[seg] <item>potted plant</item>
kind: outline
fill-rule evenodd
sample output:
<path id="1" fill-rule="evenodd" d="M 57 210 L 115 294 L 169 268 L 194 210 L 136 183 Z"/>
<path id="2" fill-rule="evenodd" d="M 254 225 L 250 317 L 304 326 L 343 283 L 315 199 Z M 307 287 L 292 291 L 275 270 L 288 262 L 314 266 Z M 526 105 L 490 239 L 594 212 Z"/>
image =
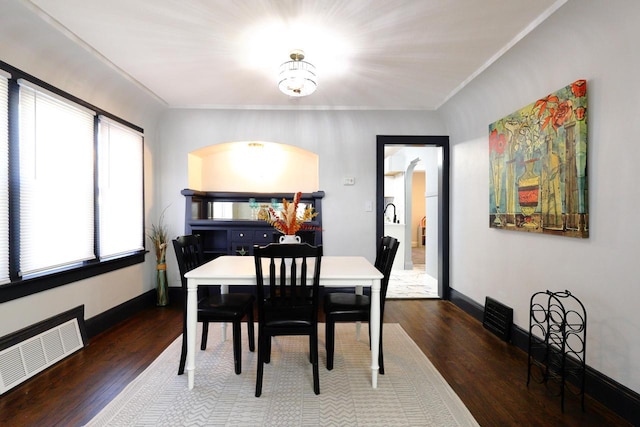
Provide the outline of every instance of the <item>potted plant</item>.
<path id="1" fill-rule="evenodd" d="M 164 223 L 164 215 L 167 208 L 165 208 L 161 213 L 158 224 L 152 224 L 148 237 L 153 242 L 156 258 L 156 279 L 157 301 L 157 306 L 165 306 L 169 304 L 166 268 L 166 252 L 168 244 L 168 230 Z"/>
<path id="2" fill-rule="evenodd" d="M 303 211 L 299 213 L 298 208 L 302 193 L 296 193 L 292 202 L 288 202 L 286 199 L 282 198 L 282 208 L 281 212 L 277 213 L 272 206 L 260 210 L 258 214 L 258 219 L 266 221 L 278 231 L 284 235 L 280 237 L 280 243 L 300 243 L 300 238 L 294 235 L 300 230 L 316 230 L 319 228 L 310 224 L 304 223 L 311 220 L 319 214 L 314 211 L 313 205 L 307 205 Z"/>

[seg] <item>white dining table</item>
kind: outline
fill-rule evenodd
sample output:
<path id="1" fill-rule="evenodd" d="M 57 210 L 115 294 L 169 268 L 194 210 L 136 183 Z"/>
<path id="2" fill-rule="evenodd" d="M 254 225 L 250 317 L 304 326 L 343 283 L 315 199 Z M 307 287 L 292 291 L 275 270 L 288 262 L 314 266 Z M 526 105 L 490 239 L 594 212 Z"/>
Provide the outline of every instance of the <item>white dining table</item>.
<path id="1" fill-rule="evenodd" d="M 256 286 L 256 277 L 254 256 L 221 256 L 200 266 L 186 273 L 187 283 L 187 351 L 186 369 L 188 376 L 188 386 L 190 390 L 194 388 L 197 314 L 197 287 L 203 285 L 221 285 L 221 293 L 228 293 L 228 286 Z M 383 275 L 376 267 L 365 258 L 360 256 L 323 256 L 321 262 L 320 285 L 327 288 L 334 287 L 355 287 L 355 293 L 362 293 L 363 287 L 371 287 L 371 301 L 370 318 L 372 387 L 377 389 L 378 362 L 380 331 L 380 288 Z M 268 277 L 269 268 L 263 269 Z"/>

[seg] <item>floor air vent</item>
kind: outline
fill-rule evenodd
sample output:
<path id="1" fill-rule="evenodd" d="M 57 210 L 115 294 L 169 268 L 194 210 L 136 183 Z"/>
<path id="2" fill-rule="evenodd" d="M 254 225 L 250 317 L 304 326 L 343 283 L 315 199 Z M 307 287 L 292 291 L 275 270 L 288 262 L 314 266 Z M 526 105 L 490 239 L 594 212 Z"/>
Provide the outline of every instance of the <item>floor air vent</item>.
<path id="1" fill-rule="evenodd" d="M 81 306 L 7 336 L 0 339 L 0 395 L 44 370 L 85 346 L 86 336 L 84 329 L 84 310 Z"/>
<path id="2" fill-rule="evenodd" d="M 508 342 L 510 339 L 510 335 L 513 319 L 513 309 L 505 305 L 490 297 L 486 297 L 483 321 L 483 326 L 499 337 L 503 340 Z"/>

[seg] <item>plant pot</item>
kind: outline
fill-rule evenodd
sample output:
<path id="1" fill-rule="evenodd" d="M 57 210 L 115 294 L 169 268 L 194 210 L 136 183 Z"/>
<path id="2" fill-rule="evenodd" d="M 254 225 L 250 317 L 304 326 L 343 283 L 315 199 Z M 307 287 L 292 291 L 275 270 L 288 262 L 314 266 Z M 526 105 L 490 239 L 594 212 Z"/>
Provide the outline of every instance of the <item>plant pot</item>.
<path id="1" fill-rule="evenodd" d="M 301 243 L 301 239 L 300 236 L 294 235 L 281 235 L 279 239 L 279 243 L 284 244 L 297 244 Z"/>
<path id="2" fill-rule="evenodd" d="M 157 264 L 156 271 L 156 276 L 157 306 L 167 306 L 169 302 L 168 291 L 167 277 L 166 270 L 166 263 L 162 262 Z"/>

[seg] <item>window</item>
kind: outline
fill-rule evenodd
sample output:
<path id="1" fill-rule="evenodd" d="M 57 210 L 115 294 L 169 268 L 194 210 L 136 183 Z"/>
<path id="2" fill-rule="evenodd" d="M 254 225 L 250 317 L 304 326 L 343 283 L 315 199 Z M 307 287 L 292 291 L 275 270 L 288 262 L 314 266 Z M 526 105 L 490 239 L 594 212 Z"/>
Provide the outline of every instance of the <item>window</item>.
<path id="1" fill-rule="evenodd" d="M 122 126 L 101 116 L 99 122 L 98 154 L 99 162 L 98 170 L 99 182 L 99 226 L 100 256 L 104 258 L 144 248 L 142 167 L 143 163 L 143 136 L 128 128 Z"/>
<path id="2" fill-rule="evenodd" d="M 143 130 L 0 61 L 0 177 L 0 303 L 139 263 L 144 262 L 144 225 Z"/>
<path id="3" fill-rule="evenodd" d="M 8 165 L 9 161 L 8 140 L 8 76 L 4 74 L 0 71 L 0 285 L 9 281 L 9 184 Z"/>
<path id="4" fill-rule="evenodd" d="M 93 156 L 94 136 L 93 113 L 78 105 L 62 99 L 42 89 L 20 81 L 19 141 L 20 211 L 20 276 L 25 277 L 34 273 L 79 263 L 95 258 L 94 247 L 94 187 Z"/>

